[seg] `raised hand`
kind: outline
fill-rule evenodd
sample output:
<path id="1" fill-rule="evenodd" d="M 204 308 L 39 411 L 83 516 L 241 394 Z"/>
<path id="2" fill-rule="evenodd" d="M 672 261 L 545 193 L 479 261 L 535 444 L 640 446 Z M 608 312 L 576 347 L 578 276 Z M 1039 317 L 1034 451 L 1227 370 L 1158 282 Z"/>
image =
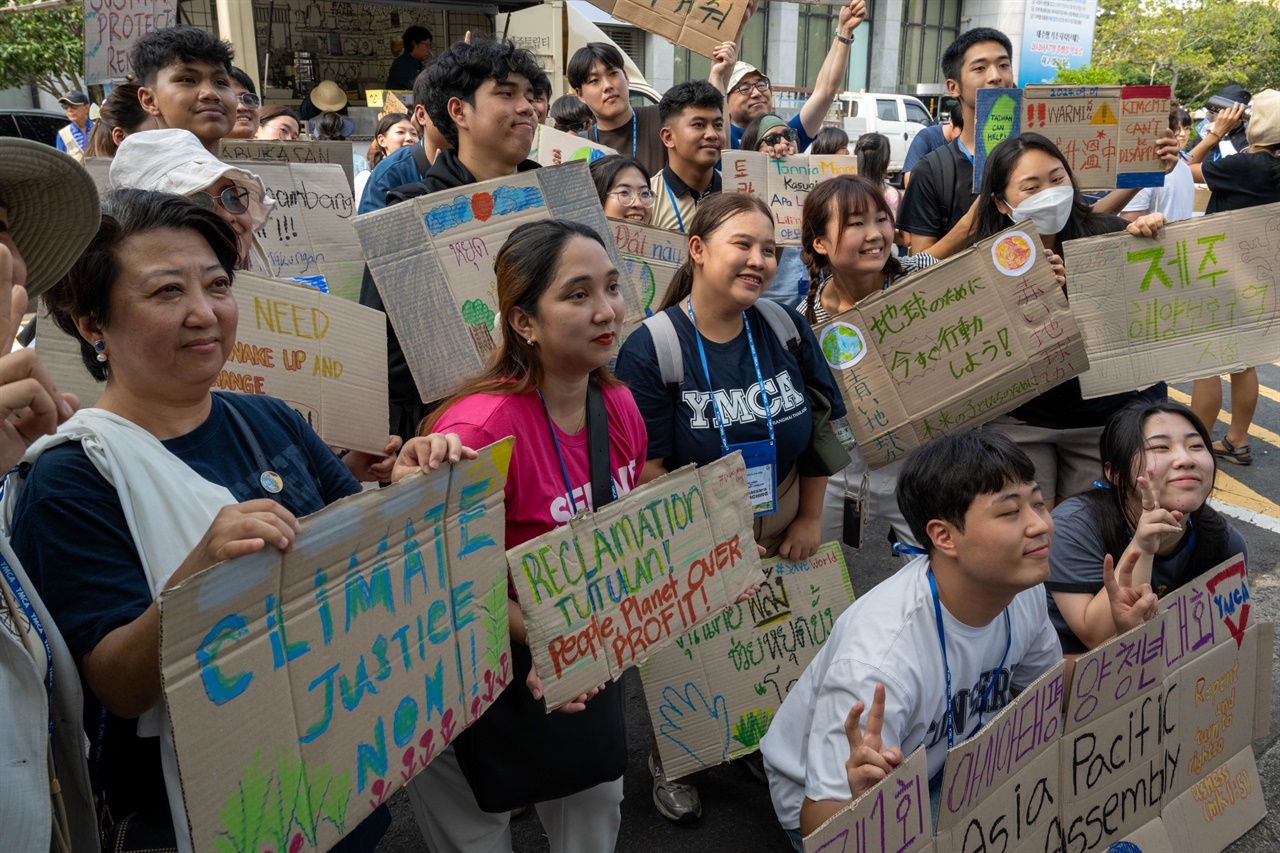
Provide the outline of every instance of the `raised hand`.
<path id="1" fill-rule="evenodd" d="M 1113 559 L 1109 554 L 1104 557 L 1103 566 L 1104 586 L 1107 592 L 1117 636 L 1155 617 L 1157 610 L 1157 598 L 1148 582 L 1135 585 L 1133 581 L 1134 571 L 1142 555 L 1135 549 L 1128 549 L 1122 557 L 1119 569 L 1115 569 Z"/>
<path id="2" fill-rule="evenodd" d="M 868 716 L 865 731 L 860 724 L 865 705 L 862 701 L 855 702 L 846 719 L 845 730 L 851 754 L 845 764 L 851 795 L 855 799 L 888 776 L 887 775 L 904 760 L 900 748 L 884 748 L 881 735 L 884 720 L 886 696 L 883 684 L 877 684 Z"/>
<path id="3" fill-rule="evenodd" d="M 1169 511 L 1160 507 L 1157 496 L 1151 482 L 1154 478 L 1153 472 L 1148 471 L 1146 476 L 1138 476 L 1137 481 L 1137 489 L 1142 502 L 1142 511 L 1135 529 L 1132 541 L 1134 546 L 1144 555 L 1153 555 L 1174 544 L 1182 537 L 1184 517 L 1180 511 Z"/>
<path id="4" fill-rule="evenodd" d="M 865 0 L 852 0 L 847 5 L 840 8 L 837 32 L 844 37 L 863 22 L 867 17 Z"/>

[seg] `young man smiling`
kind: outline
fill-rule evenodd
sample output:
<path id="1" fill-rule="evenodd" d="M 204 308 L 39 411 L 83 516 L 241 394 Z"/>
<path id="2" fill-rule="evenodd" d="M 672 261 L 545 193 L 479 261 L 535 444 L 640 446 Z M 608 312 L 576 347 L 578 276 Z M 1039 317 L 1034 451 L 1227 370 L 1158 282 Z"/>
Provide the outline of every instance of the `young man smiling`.
<path id="1" fill-rule="evenodd" d="M 220 152 L 220 141 L 230 133 L 235 121 L 237 100 L 233 89 L 231 71 L 233 53 L 230 45 L 195 27 L 178 26 L 152 32 L 140 38 L 131 49 L 130 58 L 139 83 L 138 98 L 142 108 L 156 118 L 158 127 L 184 129 L 193 133 L 210 153 L 217 157 Z"/>
<path id="2" fill-rule="evenodd" d="M 693 81 L 674 85 L 663 97 L 658 107 L 662 123 L 660 138 L 667 151 L 667 166 L 652 177 L 651 188 L 655 198 L 651 224 L 656 227 L 684 232 L 696 211 L 699 201 L 707 195 L 721 191 L 722 178 L 715 166 L 719 163 L 724 129 L 723 108 L 724 98 L 714 86 L 704 81 Z"/>

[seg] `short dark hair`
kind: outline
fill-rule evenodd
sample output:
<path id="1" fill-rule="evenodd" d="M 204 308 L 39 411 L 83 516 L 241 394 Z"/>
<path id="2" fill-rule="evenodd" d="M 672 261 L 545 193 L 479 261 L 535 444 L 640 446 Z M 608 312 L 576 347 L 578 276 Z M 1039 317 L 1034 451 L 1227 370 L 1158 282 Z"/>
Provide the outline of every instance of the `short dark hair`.
<path id="1" fill-rule="evenodd" d="M 445 140 L 456 150 L 458 146 L 458 131 L 448 112 L 448 102 L 456 97 L 475 107 L 475 93 L 486 80 L 505 81 L 511 73 L 525 76 L 535 91 L 550 91 L 549 79 L 530 52 L 517 47 L 510 40 L 481 40 L 470 44 L 460 41 L 453 44 L 415 81 L 415 102 L 423 103 L 430 119 Z M 427 96 L 419 102 L 417 95 L 420 89 Z"/>
<path id="2" fill-rule="evenodd" d="M 833 155 L 842 149 L 848 149 L 850 140 L 846 131 L 837 127 L 823 127 L 814 138 L 806 153 L 813 155 Z"/>
<path id="3" fill-rule="evenodd" d="M 81 336 L 74 322 L 78 318 L 87 318 L 103 329 L 110 325 L 110 294 L 120 274 L 118 254 L 123 243 L 133 236 L 159 229 L 192 229 L 207 241 L 230 280 L 240 252 L 234 231 L 220 216 L 178 195 L 134 189 L 119 189 L 104 195 L 101 200 L 102 218 L 97 234 L 62 280 L 42 296 L 45 305 L 57 326 L 79 343 L 82 361 L 96 380 L 105 381 L 109 365 L 97 361 L 93 346 Z"/>
<path id="4" fill-rule="evenodd" d="M 549 110 L 549 115 L 556 129 L 567 132 L 575 133 L 585 129 L 586 124 L 592 121 L 594 117 L 589 107 L 575 95 L 570 93 L 561 96 L 551 103 Z"/>
<path id="5" fill-rule="evenodd" d="M 428 28 L 418 25 L 411 25 L 404 31 L 402 39 L 403 43 L 403 50 L 406 52 L 410 51 L 418 44 L 424 42 L 432 42 L 433 38 L 432 34 Z"/>
<path id="6" fill-rule="evenodd" d="M 606 194 L 610 192 L 620 172 L 628 168 L 636 168 L 648 184 L 652 176 L 640 161 L 632 157 L 619 154 L 614 154 L 600 158 L 590 164 L 589 170 L 596 189 L 602 203 Z"/>
<path id="7" fill-rule="evenodd" d="M 1004 434 L 989 429 L 978 429 L 936 438 L 914 451 L 907 459 L 897 482 L 898 505 L 913 535 L 930 553 L 934 548 L 927 531 L 928 522 L 935 519 L 950 523 L 963 533 L 966 513 L 979 495 L 997 493 L 1011 484 L 1018 485 L 1035 482 L 1035 467 L 1026 453 Z"/>
<path id="8" fill-rule="evenodd" d="M 1010 39 L 1002 32 L 994 28 L 980 27 L 962 33 L 947 47 L 943 54 L 941 65 L 945 80 L 958 80 L 966 52 L 975 45 L 986 42 L 995 42 L 1001 44 L 1012 59 L 1012 45 Z"/>
<path id="9" fill-rule="evenodd" d="M 662 124 L 666 124 L 669 118 L 677 116 L 688 108 L 718 109 L 723 113 L 725 100 L 724 95 L 711 84 L 703 79 L 675 84 L 662 97 L 659 104 L 659 113 Z"/>
<path id="10" fill-rule="evenodd" d="M 570 88 L 579 89 L 585 83 L 593 63 L 599 61 L 608 69 L 616 68 L 625 70 L 624 58 L 619 50 L 612 44 L 600 42 L 590 42 L 573 54 L 566 66 L 566 75 Z"/>
<path id="11" fill-rule="evenodd" d="M 232 79 L 244 87 L 247 91 L 256 95 L 257 91 L 254 82 L 245 71 L 235 66 L 231 66 L 229 72 Z"/>
<path id="12" fill-rule="evenodd" d="M 228 42 L 217 39 L 211 34 L 193 26 L 175 26 L 149 33 L 139 38 L 131 48 L 130 57 L 136 78 L 144 87 L 153 83 L 159 70 L 176 62 L 188 62 L 201 61 L 222 67 L 230 73 L 234 57 L 234 50 Z"/>
<path id="13" fill-rule="evenodd" d="M 958 104 L 950 111 L 949 117 L 951 125 L 957 130 L 963 130 L 964 124 L 963 107 Z"/>

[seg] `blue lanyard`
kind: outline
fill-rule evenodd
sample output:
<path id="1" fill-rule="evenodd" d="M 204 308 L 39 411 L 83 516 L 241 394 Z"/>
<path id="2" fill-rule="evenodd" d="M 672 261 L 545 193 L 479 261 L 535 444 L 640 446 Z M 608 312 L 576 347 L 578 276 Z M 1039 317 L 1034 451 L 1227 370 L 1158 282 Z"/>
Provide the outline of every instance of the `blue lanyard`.
<path id="1" fill-rule="evenodd" d="M 725 428 L 714 387 L 710 376 L 708 363 L 702 337 L 697 328 L 690 296 L 686 300 L 686 306 L 691 322 L 694 326 L 700 356 L 713 406 L 717 426 L 721 439 L 723 452 L 727 454 L 729 450 Z M 761 372 L 748 316 L 745 310 L 742 315 L 754 368 L 766 418 L 770 444 L 776 446 L 774 427 L 770 409 L 770 403 Z"/>
<path id="2" fill-rule="evenodd" d="M 663 178 L 663 183 L 671 203 L 676 216 L 680 233 L 685 233 L 685 229 L 680 211 L 674 194 L 666 180 L 664 171 Z"/>
<path id="3" fill-rule="evenodd" d="M 44 646 L 46 657 L 45 683 L 49 708 L 49 719 L 48 726 L 50 750 L 53 746 L 54 722 L 52 705 L 53 699 L 53 657 L 49 642 L 41 621 L 25 591 L 4 555 L 0 553 L 0 571 L 13 593 L 14 598 Z M 17 629 L 21 635 L 23 627 L 18 624 Z"/>
<path id="4" fill-rule="evenodd" d="M 927 572 L 934 608 L 945 673 L 946 695 L 946 704 L 945 717 L 946 721 L 948 749 L 954 748 L 954 717 L 952 695 L 952 681 L 947 656 L 942 610 L 934 576 L 931 567 Z M 998 668 L 984 691 L 979 704 L 979 719 L 973 730 L 964 739 L 970 738 L 981 728 L 988 701 L 995 684 L 1003 671 L 1011 645 L 1011 621 L 1007 606 L 1003 612 L 1007 635 L 1006 646 Z"/>
<path id="5" fill-rule="evenodd" d="M 558 459 L 563 479 L 567 492 L 573 516 L 579 514 L 573 495 L 573 488 L 568 473 L 567 468 L 555 427 L 544 399 L 540 391 L 537 391 L 539 398 L 542 403 L 553 443 Z M 610 476 L 610 483 L 614 499 L 617 500 L 617 488 Z"/>
<path id="6" fill-rule="evenodd" d="M 633 108 L 631 121 L 632 125 L 632 150 L 631 155 L 634 160 L 637 156 L 637 137 L 638 117 Z M 594 127 L 595 139 L 596 143 L 601 144 L 598 124 Z"/>
<path id="7" fill-rule="evenodd" d="M 971 164 L 974 162 L 974 155 L 966 149 L 962 141 L 957 137 L 956 143 L 959 148 L 967 158 Z"/>

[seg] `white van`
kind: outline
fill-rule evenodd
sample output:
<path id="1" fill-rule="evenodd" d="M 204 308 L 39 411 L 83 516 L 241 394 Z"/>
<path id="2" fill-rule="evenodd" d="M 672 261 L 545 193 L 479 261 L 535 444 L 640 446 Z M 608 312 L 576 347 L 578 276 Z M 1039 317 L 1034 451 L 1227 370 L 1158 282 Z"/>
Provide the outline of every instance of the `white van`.
<path id="1" fill-rule="evenodd" d="M 891 147 L 890 172 L 900 171 L 909 146 L 917 133 L 935 123 L 928 110 L 920 100 L 909 95 L 856 92 L 846 92 L 838 95 L 832 107 L 832 113 L 838 113 L 841 125 L 849 136 L 852 145 L 860 135 L 870 132 L 879 132 L 889 139 Z"/>

